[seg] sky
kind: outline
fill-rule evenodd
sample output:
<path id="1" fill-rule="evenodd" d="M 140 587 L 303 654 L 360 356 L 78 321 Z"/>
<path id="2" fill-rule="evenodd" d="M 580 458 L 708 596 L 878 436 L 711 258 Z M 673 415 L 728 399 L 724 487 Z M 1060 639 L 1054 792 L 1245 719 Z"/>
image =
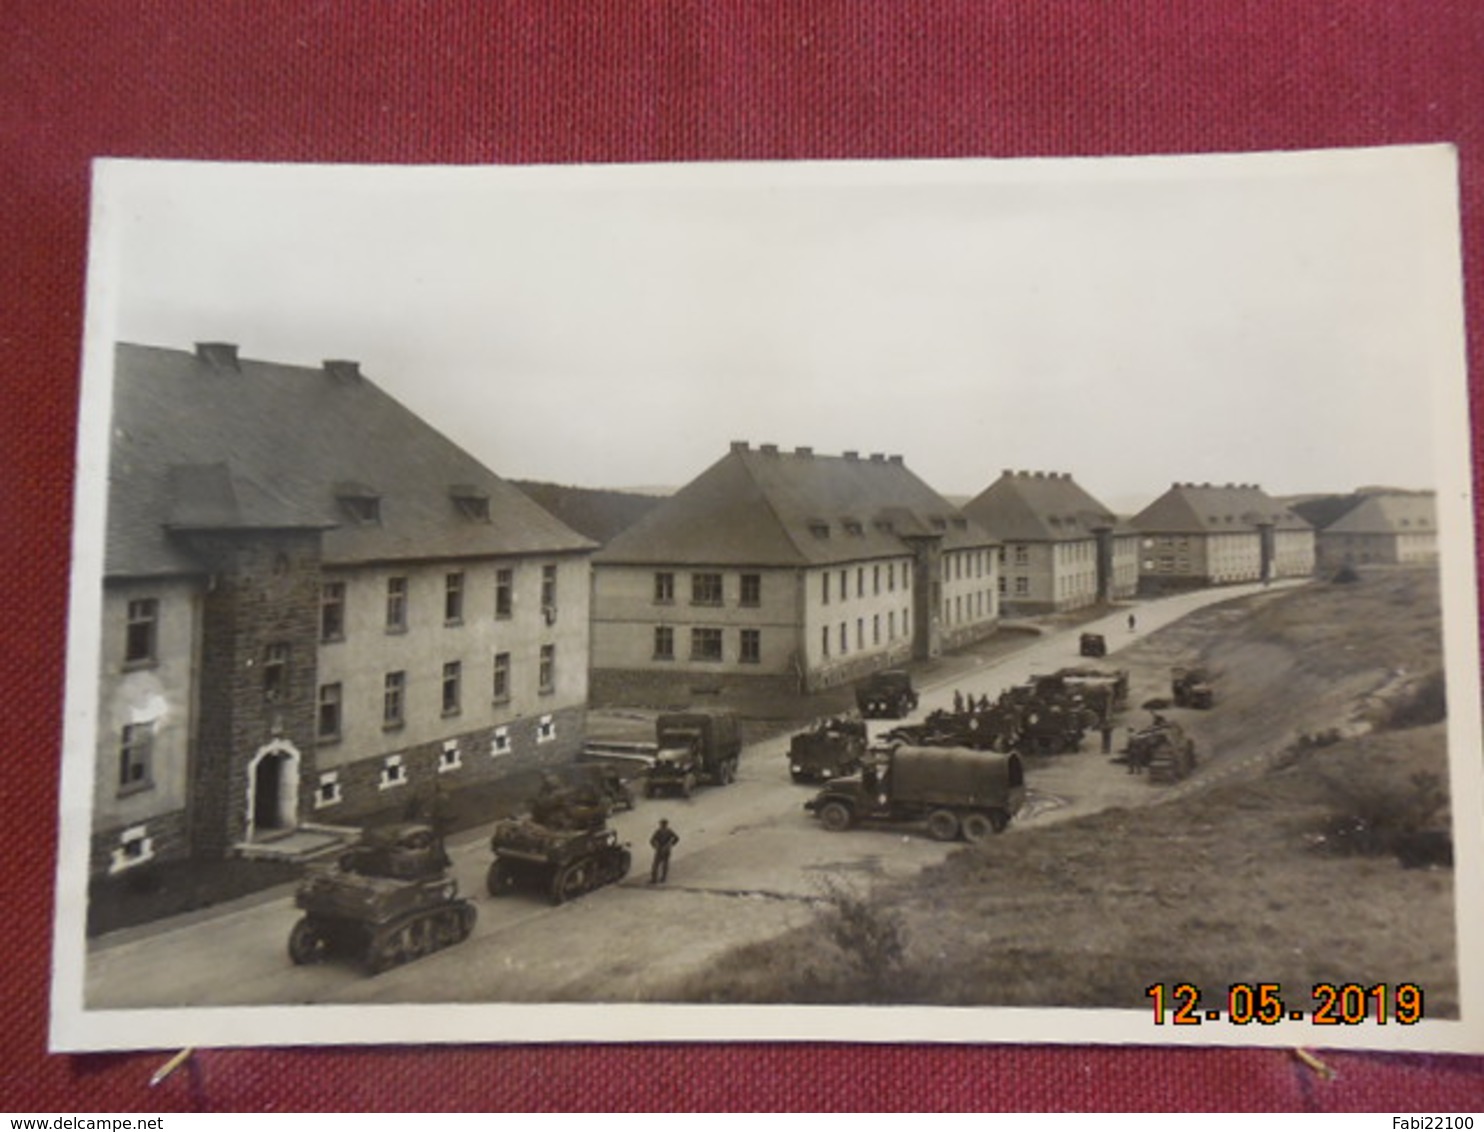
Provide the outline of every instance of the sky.
<path id="1" fill-rule="evenodd" d="M 1467 470 L 1440 423 L 1465 412 L 1454 156 L 1443 146 L 1301 154 L 1125 159 L 489 168 L 329 167 L 109 161 L 96 175 L 88 336 L 189 350 L 196 341 L 234 341 L 244 357 L 306 365 L 343 357 L 501 475 L 592 487 L 681 486 L 725 454 L 731 440 L 894 454 L 942 494 L 975 495 L 1007 468 L 1066 471 L 1116 510 L 1136 510 L 1176 481 L 1257 482 L 1273 494 L 1346 490 L 1362 484 L 1435 487 L 1440 463 Z"/>

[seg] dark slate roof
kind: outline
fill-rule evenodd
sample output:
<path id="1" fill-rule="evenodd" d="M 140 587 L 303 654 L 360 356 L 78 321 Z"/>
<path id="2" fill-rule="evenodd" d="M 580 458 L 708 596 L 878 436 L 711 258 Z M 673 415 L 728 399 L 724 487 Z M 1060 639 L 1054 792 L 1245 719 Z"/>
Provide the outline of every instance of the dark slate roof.
<path id="1" fill-rule="evenodd" d="M 105 572 L 111 576 L 143 576 L 200 571 L 181 533 L 194 530 L 323 529 L 326 564 L 587 551 L 595 545 L 564 526 L 345 362 L 319 369 L 237 359 L 231 347 L 189 352 L 120 343 L 116 351 Z M 340 499 L 347 496 L 376 497 L 380 521 L 356 522 Z M 487 499 L 488 521 L 475 516 Z"/>
<path id="2" fill-rule="evenodd" d="M 1096 528 L 1108 528 L 1119 534 L 1135 534 L 1131 529 L 1072 479 L 1069 473 L 1012 471 L 1006 469 L 1000 478 L 964 506 L 964 512 L 1002 542 L 1066 541 L 1092 538 Z"/>
<path id="3" fill-rule="evenodd" d="M 906 538 L 940 538 L 945 549 L 993 546 L 993 538 L 930 488 L 895 457 L 819 456 L 806 449 L 788 452 L 737 444 L 719 461 L 611 541 L 594 559 L 596 564 L 808 566 L 900 555 L 909 551 Z"/>
<path id="4" fill-rule="evenodd" d="M 1313 530 L 1311 525 L 1252 484 L 1210 484 L 1174 483 L 1171 488 L 1131 519 L 1132 526 L 1144 533 L 1199 533 L 1254 532 L 1262 524 L 1270 523 L 1278 530 Z"/>
<path id="5" fill-rule="evenodd" d="M 1435 533 L 1437 526 L 1435 494 L 1430 493 L 1378 494 L 1365 497 L 1361 502 L 1324 529 L 1324 533 L 1359 534 L 1384 534 Z"/>

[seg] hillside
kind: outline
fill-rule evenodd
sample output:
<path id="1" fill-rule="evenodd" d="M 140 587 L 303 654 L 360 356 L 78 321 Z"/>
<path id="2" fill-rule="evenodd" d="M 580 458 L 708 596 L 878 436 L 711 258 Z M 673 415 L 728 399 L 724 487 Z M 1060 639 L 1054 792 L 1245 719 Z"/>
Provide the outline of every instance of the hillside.
<path id="1" fill-rule="evenodd" d="M 512 480 L 508 481 L 573 530 L 604 545 L 662 501 L 662 496 L 612 490 L 575 487 L 535 481 Z"/>
<path id="2" fill-rule="evenodd" d="M 1029 817 L 984 847 L 963 849 L 911 881 L 867 889 L 825 882 L 814 922 L 770 943 L 740 949 L 673 996 L 681 1000 L 914 1003 L 1145 1008 L 1150 983 L 1186 981 L 1223 991 L 1232 982 L 1280 982 L 1302 1008 L 1315 982 L 1416 982 L 1425 988 L 1428 1017 L 1457 1016 L 1452 868 L 1431 864 L 1446 826 L 1446 734 L 1441 687 L 1437 582 L 1432 570 L 1370 572 L 1354 585 L 1316 585 L 1209 608 L 1118 654 L 1133 676 L 1134 703 L 1167 688 L 1169 665 L 1202 662 L 1213 671 L 1219 701 L 1211 712 L 1169 711 L 1197 740 L 1201 765 L 1185 783 L 1140 787 L 1134 803 L 1052 821 Z M 1028 784 L 1073 815 L 1121 768 L 1100 754 L 1084 753 L 1029 765 Z M 1133 727 L 1148 717 L 1136 709 L 1125 721 Z"/>

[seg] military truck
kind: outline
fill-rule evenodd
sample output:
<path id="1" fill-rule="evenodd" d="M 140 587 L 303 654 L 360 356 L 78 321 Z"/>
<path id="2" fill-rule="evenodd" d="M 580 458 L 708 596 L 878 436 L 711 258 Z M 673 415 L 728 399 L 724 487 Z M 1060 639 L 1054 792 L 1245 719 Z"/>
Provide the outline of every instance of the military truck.
<path id="1" fill-rule="evenodd" d="M 1079 642 L 1079 652 L 1081 656 L 1097 658 L 1104 657 L 1107 652 L 1106 639 L 1103 634 L 1086 632 L 1080 635 Z"/>
<path id="2" fill-rule="evenodd" d="M 857 707 L 863 718 L 889 718 L 900 719 L 915 711 L 919 702 L 919 697 L 912 684 L 910 673 L 903 669 L 888 669 L 873 673 L 856 684 L 854 689 Z"/>
<path id="3" fill-rule="evenodd" d="M 646 797 L 653 797 L 662 793 L 675 793 L 688 798 L 698 783 L 726 785 L 735 780 L 741 748 L 739 723 L 734 713 L 716 710 L 695 710 L 660 715 L 656 722 L 657 750 L 645 787 Z"/>
<path id="4" fill-rule="evenodd" d="M 888 751 L 880 765 L 869 763 L 860 774 L 832 782 L 805 805 L 828 831 L 841 832 L 863 822 L 900 823 L 925 821 L 928 834 L 941 842 L 960 838 L 976 844 L 1005 829 L 1025 801 L 1024 767 L 1018 754 L 950 747 L 923 747 L 902 745 Z"/>
<path id="5" fill-rule="evenodd" d="M 1148 726 L 1130 733 L 1128 744 L 1123 757 L 1131 774 L 1148 773 L 1151 782 L 1170 782 L 1182 780 L 1190 774 L 1196 764 L 1196 752 L 1194 742 L 1179 725 L 1155 713 L 1152 721 Z"/>
<path id="6" fill-rule="evenodd" d="M 338 954 L 357 958 L 371 975 L 462 941 L 471 933 L 477 914 L 472 902 L 460 898 L 441 840 L 429 824 L 403 822 L 368 830 L 331 868 L 315 867 L 299 886 L 294 902 L 306 914 L 292 927 L 288 943 L 289 956 L 296 965 L 316 963 Z"/>
<path id="7" fill-rule="evenodd" d="M 1177 668 L 1172 669 L 1171 693 L 1174 706 L 1202 710 L 1206 710 L 1214 707 L 1214 690 L 1209 681 L 1209 675 L 1204 668 Z"/>
<path id="8" fill-rule="evenodd" d="M 823 782 L 851 774 L 860 769 L 867 750 L 867 728 L 863 721 L 849 719 L 831 718 L 791 738 L 788 754 L 791 778 L 795 782 Z"/>

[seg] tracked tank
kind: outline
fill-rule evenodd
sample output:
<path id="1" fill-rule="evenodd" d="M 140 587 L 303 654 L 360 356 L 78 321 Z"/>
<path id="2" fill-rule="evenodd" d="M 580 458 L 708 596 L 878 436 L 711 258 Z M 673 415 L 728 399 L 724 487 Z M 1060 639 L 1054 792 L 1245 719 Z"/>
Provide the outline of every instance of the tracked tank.
<path id="1" fill-rule="evenodd" d="M 357 960 L 372 975 L 464 941 L 471 934 L 477 914 L 474 904 L 459 897 L 457 881 L 448 873 L 449 862 L 440 840 L 429 825 L 418 823 L 400 823 L 370 830 L 330 868 L 316 868 L 302 882 L 296 894 L 296 905 L 305 913 L 292 928 L 288 943 L 289 956 L 295 964 L 311 964 L 338 956 Z"/>

